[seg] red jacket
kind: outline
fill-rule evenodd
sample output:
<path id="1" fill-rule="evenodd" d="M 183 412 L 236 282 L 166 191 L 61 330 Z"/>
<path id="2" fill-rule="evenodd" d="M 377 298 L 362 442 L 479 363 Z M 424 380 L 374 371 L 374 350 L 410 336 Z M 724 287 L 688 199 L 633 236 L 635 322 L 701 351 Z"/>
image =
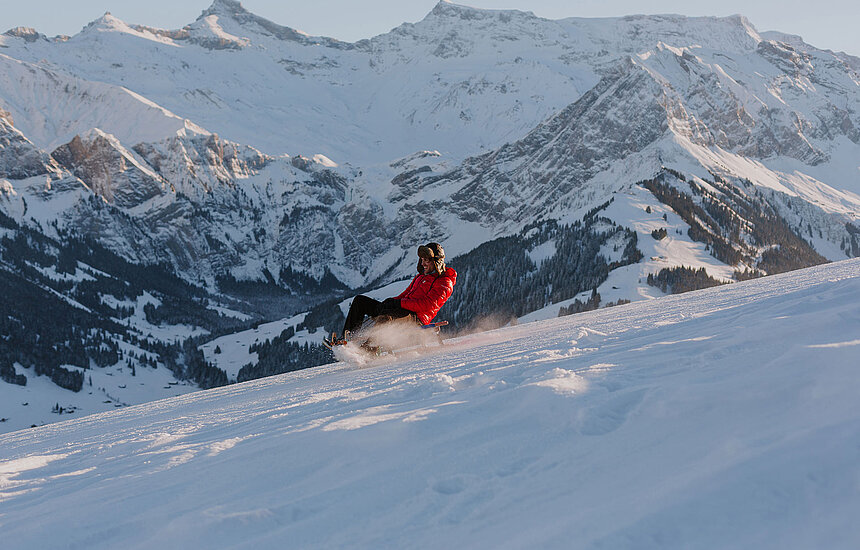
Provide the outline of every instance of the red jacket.
<path id="1" fill-rule="evenodd" d="M 452 294 L 457 275 L 454 269 L 447 267 L 443 275 L 431 274 L 420 274 L 415 277 L 407 289 L 395 298 L 401 299 L 401 307 L 415 313 L 422 324 L 429 324 L 442 306 Z"/>

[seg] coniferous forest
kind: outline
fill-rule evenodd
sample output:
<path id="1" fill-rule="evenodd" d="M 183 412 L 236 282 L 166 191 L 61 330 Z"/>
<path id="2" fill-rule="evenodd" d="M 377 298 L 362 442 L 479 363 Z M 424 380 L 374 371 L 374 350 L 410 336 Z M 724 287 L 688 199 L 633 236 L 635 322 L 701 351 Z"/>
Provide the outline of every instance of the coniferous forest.
<path id="1" fill-rule="evenodd" d="M 598 215 L 599 211 L 609 206 L 609 201 L 589 213 L 583 220 L 566 226 L 553 220 L 531 225 L 517 235 L 498 239 L 485 243 L 468 253 L 454 258 L 449 264 L 458 271 L 458 280 L 454 294 L 437 315 L 437 319 L 446 319 L 460 331 L 471 331 L 478 327 L 487 328 L 503 325 L 529 312 L 572 298 L 581 293 L 596 289 L 615 268 L 637 262 L 642 258 L 636 233 Z M 529 257 L 529 252 L 548 243 L 554 245 L 554 254 L 537 263 Z M 618 259 L 610 260 L 601 251 L 610 244 Z"/>
<path id="2" fill-rule="evenodd" d="M 650 273 L 647 278 L 647 283 L 652 286 L 658 287 L 664 292 L 676 294 L 712 287 L 725 284 L 708 275 L 705 268 L 694 269 L 683 266 L 674 268 L 665 268 L 655 275 Z"/>
<path id="3" fill-rule="evenodd" d="M 133 264 L 93 242 L 61 234 L 59 239 L 50 238 L 34 228 L 21 226 L 0 213 L 0 225 L 4 230 L 0 243 L 0 283 L 4 290 L 0 295 L 0 334 L 0 380 L 26 386 L 27 375 L 16 373 L 13 365 L 17 363 L 32 370 L 38 376 L 46 376 L 59 386 L 76 392 L 81 390 L 88 369 L 110 366 L 125 360 L 129 365 L 144 364 L 143 351 L 153 354 L 181 380 L 191 380 L 205 388 L 227 383 L 223 371 L 205 363 L 193 340 L 178 340 L 172 343 L 160 342 L 134 330 L 127 321 L 133 312 L 132 303 L 146 292 L 158 299 L 160 305 L 147 304 L 143 310 L 150 323 L 184 323 L 204 328 L 215 336 L 244 328 L 247 324 L 207 308 L 207 293 L 174 275 L 166 266 Z M 124 357 L 119 341 L 141 350 L 140 357 Z"/>
<path id="4" fill-rule="evenodd" d="M 741 182 L 744 187 L 732 185 L 715 175 L 713 181 L 705 181 L 706 187 L 689 180 L 684 175 L 672 170 L 665 169 L 654 178 L 638 183 L 653 193 L 660 202 L 672 208 L 689 226 L 688 234 L 691 239 L 706 244 L 715 258 L 729 265 L 746 264 L 746 274 L 774 274 L 825 263 L 826 259 L 815 251 L 814 247 L 799 235 L 764 197 L 750 182 Z M 691 194 L 681 190 L 682 186 L 689 187 Z M 744 188 L 752 191 L 747 193 Z"/>

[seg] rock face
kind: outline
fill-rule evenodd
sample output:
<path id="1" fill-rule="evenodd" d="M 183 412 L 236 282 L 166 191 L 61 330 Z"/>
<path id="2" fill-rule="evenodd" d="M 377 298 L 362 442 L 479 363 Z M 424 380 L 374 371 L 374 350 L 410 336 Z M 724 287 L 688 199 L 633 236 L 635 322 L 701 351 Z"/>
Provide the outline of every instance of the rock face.
<path id="1" fill-rule="evenodd" d="M 7 36 L 20 38 L 29 43 L 39 40 L 47 40 L 47 38 L 44 34 L 38 33 L 35 29 L 28 27 L 16 27 L 3 33 Z"/>
<path id="2" fill-rule="evenodd" d="M 578 191 L 599 172 L 608 169 L 612 162 L 643 149 L 663 135 L 668 126 L 666 111 L 660 103 L 661 88 L 641 66 L 630 63 L 603 79 L 579 100 L 528 134 L 524 139 L 508 144 L 493 152 L 467 161 L 461 168 L 444 176 L 460 183 L 458 191 L 451 196 L 451 202 L 447 207 L 458 212 L 469 221 L 499 225 L 509 221 L 524 225 L 541 217 L 563 199 Z"/>
<path id="3" fill-rule="evenodd" d="M 77 135 L 71 142 L 56 149 L 52 154 L 53 158 L 79 178 L 87 183 L 93 192 L 110 204 L 123 209 L 131 209 L 163 194 L 168 186 L 167 182 L 143 166 L 113 138 L 95 129 L 84 139 Z"/>
<path id="4" fill-rule="evenodd" d="M 0 69 L 0 164 L 5 212 L 22 222 L 89 234 L 132 261 L 168 263 L 187 279 L 211 282 L 223 276 L 260 280 L 298 271 L 319 279 L 328 273 L 355 288 L 411 272 L 413 245 L 430 240 L 450 241 L 449 254 L 464 253 L 493 237 L 515 234 L 531 224 L 548 218 L 573 219 L 666 168 L 702 177 L 749 182 L 778 197 L 793 225 L 821 235 L 822 253 L 834 259 L 844 252 L 860 207 L 856 159 L 860 157 L 860 60 L 774 34 L 760 35 L 744 17 L 712 18 L 657 16 L 549 21 L 518 10 L 478 10 L 441 1 L 423 20 L 353 44 L 303 34 L 250 13 L 236 1 L 218 0 L 194 22 L 177 31 L 129 25 L 107 14 L 67 41 L 31 39 L 35 33 L 18 29 L 3 36 Z"/>
<path id="5" fill-rule="evenodd" d="M 337 211 L 343 204 L 344 179 L 308 159 L 267 156 L 251 148 L 223 141 L 214 135 L 169 138 L 163 142 L 140 144 L 132 152 L 126 149 L 115 139 L 98 130 L 85 137 L 78 136 L 52 153 L 53 158 L 88 185 L 107 205 L 108 216 L 121 228 L 117 236 L 136 258 L 149 262 L 166 262 L 175 266 L 181 273 L 212 278 L 234 272 L 242 276 L 242 266 L 259 261 L 274 272 L 292 264 L 317 267 L 335 261 L 333 241 Z M 105 209 L 91 210 L 80 207 L 69 221 L 70 225 L 97 226 L 103 218 Z M 132 228 L 144 230 L 146 238 L 140 239 Z M 243 274 L 251 278 L 261 275 L 258 271 Z"/>
<path id="6" fill-rule="evenodd" d="M 0 110 L 0 178 L 19 180 L 46 174 L 50 171 L 50 157 L 36 147 L 13 126 L 10 113 Z"/>

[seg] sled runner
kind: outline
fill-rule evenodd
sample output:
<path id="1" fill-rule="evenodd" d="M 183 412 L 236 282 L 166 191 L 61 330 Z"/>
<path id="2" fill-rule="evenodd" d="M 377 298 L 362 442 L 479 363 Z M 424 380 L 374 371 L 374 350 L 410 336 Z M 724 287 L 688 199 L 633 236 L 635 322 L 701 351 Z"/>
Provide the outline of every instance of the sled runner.
<path id="1" fill-rule="evenodd" d="M 341 346 L 351 346 L 370 356 L 393 355 L 399 352 L 410 350 L 419 350 L 442 345 L 441 327 L 448 325 L 448 321 L 437 321 L 422 325 L 396 321 L 378 324 L 371 319 L 365 322 L 360 329 L 353 334 L 347 334 L 340 338 L 335 332 L 323 339 L 323 344 L 330 349 L 334 350 Z"/>
<path id="2" fill-rule="evenodd" d="M 432 322 L 425 325 L 421 325 L 420 328 L 425 329 L 433 329 L 435 333 L 439 333 L 442 326 L 448 325 L 448 321 L 442 321 Z"/>
<path id="3" fill-rule="evenodd" d="M 348 343 L 347 340 L 338 337 L 337 333 L 333 332 L 330 337 L 323 337 L 323 343 L 327 348 L 332 349 L 337 346 L 341 345 L 345 345 Z"/>

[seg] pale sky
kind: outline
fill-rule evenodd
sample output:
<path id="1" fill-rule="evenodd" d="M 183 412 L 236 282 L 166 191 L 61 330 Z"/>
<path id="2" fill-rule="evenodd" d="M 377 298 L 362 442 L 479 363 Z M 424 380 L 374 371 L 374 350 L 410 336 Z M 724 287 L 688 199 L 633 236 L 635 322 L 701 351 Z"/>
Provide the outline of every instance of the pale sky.
<path id="1" fill-rule="evenodd" d="M 738 13 L 746 16 L 759 31 L 776 30 L 802 36 L 805 41 L 819 48 L 845 51 L 860 57 L 860 3 L 855 0 L 708 0 L 651 0 L 647 2 L 631 0 L 459 0 L 456 2 L 478 8 L 529 10 L 541 17 L 553 19 L 568 17 L 598 17 L 637 14 L 675 13 L 694 16 L 701 15 L 724 16 Z M 402 23 L 419 21 L 437 4 L 436 0 L 242 0 L 244 8 L 276 23 L 306 32 L 352 42 L 384 33 Z M 0 16 L 0 32 L 19 26 L 32 27 L 49 36 L 61 34 L 74 35 L 85 25 L 108 11 L 125 22 L 175 30 L 193 21 L 211 4 L 211 0 L 36 0 L 4 0 Z"/>

